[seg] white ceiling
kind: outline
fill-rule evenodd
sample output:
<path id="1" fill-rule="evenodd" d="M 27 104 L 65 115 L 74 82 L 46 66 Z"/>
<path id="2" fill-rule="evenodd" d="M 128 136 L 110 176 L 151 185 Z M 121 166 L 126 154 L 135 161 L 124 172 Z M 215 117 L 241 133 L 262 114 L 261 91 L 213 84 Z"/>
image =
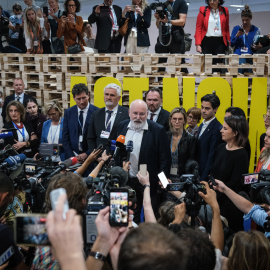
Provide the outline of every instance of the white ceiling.
<path id="1" fill-rule="evenodd" d="M 237 8 L 230 7 L 231 4 L 235 5 L 248 4 L 252 12 L 269 11 L 270 13 L 270 0 L 228 0 L 224 2 L 224 6 L 228 7 L 230 13 L 240 13 L 240 11 L 237 11 Z M 101 4 L 104 0 L 81 0 L 82 9 L 79 15 L 83 17 L 86 20 L 92 11 L 93 5 Z M 206 5 L 204 0 L 185 0 L 190 2 L 188 14 L 188 17 L 196 17 L 198 13 L 199 7 Z M 17 2 L 22 3 L 22 6 L 25 7 L 25 5 L 22 0 L 1 0 L 0 2 L 4 9 L 12 10 L 12 5 Z M 114 0 L 113 3 L 122 7 L 131 3 L 131 0 Z M 40 6 L 47 5 L 47 1 L 43 0 L 36 0 L 36 4 Z M 64 5 L 63 4 L 64 0 L 59 0 L 60 6 Z M 148 0 L 149 4 L 156 1 L 152 0 Z M 162 0 L 163 3 L 166 0 Z"/>

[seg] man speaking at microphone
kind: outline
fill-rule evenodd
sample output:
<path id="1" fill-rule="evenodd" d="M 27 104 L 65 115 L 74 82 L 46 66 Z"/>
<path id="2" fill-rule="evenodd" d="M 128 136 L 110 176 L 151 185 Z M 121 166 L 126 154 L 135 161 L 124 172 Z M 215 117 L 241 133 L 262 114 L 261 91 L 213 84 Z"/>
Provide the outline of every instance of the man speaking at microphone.
<path id="1" fill-rule="evenodd" d="M 140 223 L 140 215 L 143 199 L 143 189 L 149 187 L 143 187 L 139 182 L 136 176 L 139 170 L 139 166 L 146 163 L 150 178 L 150 189 L 152 205 L 154 211 L 156 214 L 161 201 L 160 194 L 158 194 L 159 185 L 158 184 L 159 180 L 157 174 L 163 171 L 168 177 L 171 163 L 169 140 L 166 135 L 166 131 L 164 127 L 154 122 L 147 119 L 147 104 L 141 100 L 136 100 L 131 103 L 129 112 L 130 120 L 126 120 L 121 122 L 118 127 L 119 134 L 124 135 L 126 145 L 131 141 L 133 141 L 133 150 L 130 154 L 130 160 L 131 164 L 130 167 L 128 185 L 132 187 L 136 192 L 137 200 L 137 207 L 134 212 L 134 220 L 136 223 Z"/>

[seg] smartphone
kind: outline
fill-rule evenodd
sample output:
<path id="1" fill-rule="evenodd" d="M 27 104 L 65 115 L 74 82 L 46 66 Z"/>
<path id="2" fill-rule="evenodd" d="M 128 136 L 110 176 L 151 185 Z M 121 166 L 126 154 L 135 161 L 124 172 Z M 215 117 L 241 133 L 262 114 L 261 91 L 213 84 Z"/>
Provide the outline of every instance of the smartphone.
<path id="1" fill-rule="evenodd" d="M 158 176 L 164 188 L 166 188 L 169 183 L 166 176 L 165 176 L 164 172 L 162 172 L 158 174 Z"/>
<path id="2" fill-rule="evenodd" d="M 48 6 L 43 6 L 43 12 L 47 17 L 48 15 Z"/>
<path id="3" fill-rule="evenodd" d="M 242 185 L 248 185 L 256 183 L 260 182 L 259 181 L 259 173 L 253 173 L 251 174 L 243 174 L 242 177 Z"/>
<path id="4" fill-rule="evenodd" d="M 239 30 L 237 31 L 244 32 L 243 28 L 239 28 Z"/>
<path id="5" fill-rule="evenodd" d="M 146 171 L 147 173 L 147 164 L 140 164 L 140 172 L 142 176 L 146 176 L 147 175 Z"/>
<path id="6" fill-rule="evenodd" d="M 61 194 L 66 194 L 66 190 L 63 188 L 57 188 L 59 189 L 52 190 L 50 193 L 50 199 L 53 212 L 54 211 L 55 211 L 58 199 L 59 198 Z M 66 213 L 68 212 L 69 208 L 68 200 L 66 198 L 66 200 L 64 204 L 63 215 L 63 219 L 66 219 Z"/>
<path id="7" fill-rule="evenodd" d="M 63 11 L 62 17 L 63 16 L 67 17 L 68 13 L 67 15 L 67 11 Z"/>
<path id="8" fill-rule="evenodd" d="M 135 11 L 136 5 L 131 5 L 130 8 L 131 6 L 131 11 Z"/>
<path id="9" fill-rule="evenodd" d="M 14 250 L 13 246 L 10 246 L 4 253 L 0 255 L 0 266 L 7 262 L 12 255 L 14 254 Z"/>
<path id="10" fill-rule="evenodd" d="M 111 188 L 110 191 L 110 213 L 109 222 L 111 226 L 122 227 L 127 227 L 129 222 L 129 209 L 128 205 L 129 201 L 128 202 L 129 197 L 128 194 L 129 194 L 127 189 L 123 188 Z"/>
<path id="11" fill-rule="evenodd" d="M 103 148 L 103 144 L 101 144 L 97 147 L 96 151 L 102 150 Z"/>
<path id="12" fill-rule="evenodd" d="M 51 246 L 48 236 L 46 232 L 46 215 L 42 214 L 17 214 L 15 217 L 15 232 L 14 230 L 15 241 L 17 245 L 34 246 L 40 245 L 45 246 Z"/>

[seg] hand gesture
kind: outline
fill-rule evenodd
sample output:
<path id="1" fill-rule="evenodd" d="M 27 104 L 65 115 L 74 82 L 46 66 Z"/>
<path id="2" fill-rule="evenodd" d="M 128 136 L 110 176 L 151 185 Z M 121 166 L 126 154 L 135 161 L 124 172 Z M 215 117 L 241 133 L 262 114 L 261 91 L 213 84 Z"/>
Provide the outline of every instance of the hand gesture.
<path id="1" fill-rule="evenodd" d="M 74 15 L 72 14 L 68 14 L 68 21 L 73 24 L 75 25 L 76 24 Z"/>
<path id="2" fill-rule="evenodd" d="M 135 12 L 141 16 L 144 15 L 142 13 L 142 9 L 137 5 L 135 7 Z"/>
<path id="3" fill-rule="evenodd" d="M 150 185 L 149 174 L 147 170 L 146 175 L 147 176 L 143 176 L 140 172 L 140 170 L 137 175 L 137 177 L 139 181 L 143 186 L 146 185 Z"/>
<path id="4" fill-rule="evenodd" d="M 204 192 L 199 191 L 198 194 L 202 197 L 205 202 L 211 206 L 211 208 L 218 206 L 217 200 L 216 197 L 216 193 L 212 188 L 211 190 L 207 182 L 203 181 L 202 180 L 201 184 L 204 184 L 206 192 L 206 194 L 202 193 Z"/>
<path id="5" fill-rule="evenodd" d="M 201 45 L 196 45 L 196 50 L 198 53 L 202 53 L 202 50 Z"/>
<path id="6" fill-rule="evenodd" d="M 184 201 L 183 203 L 176 205 L 174 209 L 175 218 L 173 222 L 171 223 L 175 224 L 179 224 L 182 223 L 183 220 L 185 216 L 186 212 L 186 205 Z"/>
<path id="7" fill-rule="evenodd" d="M 102 159 L 106 162 L 111 156 L 112 155 L 107 155 L 107 154 L 105 149 L 102 154 L 101 159 Z"/>
<path id="8" fill-rule="evenodd" d="M 222 181 L 215 179 L 215 182 L 218 184 L 215 186 L 213 186 L 214 190 L 218 190 L 220 192 L 224 193 L 227 187 Z"/>
<path id="9" fill-rule="evenodd" d="M 95 10 L 96 15 L 97 14 L 100 14 L 100 7 L 105 5 L 103 4 L 98 6 L 97 6 Z"/>
<path id="10" fill-rule="evenodd" d="M 18 150 L 26 146 L 26 143 L 24 142 L 20 142 L 14 139 L 14 141 L 17 143 L 13 144 L 12 148 L 13 147 L 15 150 Z"/>

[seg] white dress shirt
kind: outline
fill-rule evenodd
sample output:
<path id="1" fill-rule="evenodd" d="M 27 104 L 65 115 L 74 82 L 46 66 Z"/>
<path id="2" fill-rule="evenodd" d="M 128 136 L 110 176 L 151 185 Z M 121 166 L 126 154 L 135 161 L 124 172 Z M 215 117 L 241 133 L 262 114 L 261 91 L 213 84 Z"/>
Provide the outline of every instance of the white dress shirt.
<path id="1" fill-rule="evenodd" d="M 111 125 L 110 126 L 110 131 L 112 130 L 116 116 L 116 113 L 117 115 L 119 105 L 115 106 L 117 107 L 114 107 L 112 111 L 113 111 L 113 112 L 109 121 L 110 121 Z M 107 127 L 106 124 L 107 119 L 108 115 L 107 111 L 109 110 L 106 106 L 105 109 L 105 131 Z M 107 126 L 109 124 L 108 122 Z"/>
<path id="2" fill-rule="evenodd" d="M 153 113 L 155 114 L 153 118 L 153 121 L 156 122 L 158 118 L 159 114 L 161 110 L 161 107 L 159 107 L 159 109 L 155 112 Z M 148 117 L 146 117 L 150 120 L 152 112 L 149 110 L 148 111 Z"/>
<path id="3" fill-rule="evenodd" d="M 210 120 L 206 122 L 205 121 L 204 119 L 203 121 L 203 126 L 199 135 L 199 137 L 200 137 L 209 125 L 216 117 L 215 117 Z"/>
<path id="4" fill-rule="evenodd" d="M 17 101 L 17 97 L 19 97 L 19 101 L 22 105 L 23 104 L 24 94 L 25 93 L 21 93 L 19 96 L 15 94 L 15 101 Z"/>
<path id="5" fill-rule="evenodd" d="M 209 17 L 207 33 L 206 34 L 207 37 L 222 37 L 222 35 L 220 19 L 219 9 L 213 10 L 215 9 L 211 9 Z"/>

